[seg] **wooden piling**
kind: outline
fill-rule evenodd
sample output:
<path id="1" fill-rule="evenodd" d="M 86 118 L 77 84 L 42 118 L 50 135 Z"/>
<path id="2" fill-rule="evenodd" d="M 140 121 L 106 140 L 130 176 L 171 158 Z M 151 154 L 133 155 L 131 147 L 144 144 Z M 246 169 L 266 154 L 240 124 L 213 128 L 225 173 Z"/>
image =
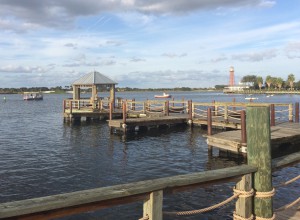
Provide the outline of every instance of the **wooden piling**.
<path id="1" fill-rule="evenodd" d="M 275 106 L 276 105 L 272 104 L 270 106 L 271 115 L 271 119 L 270 126 L 275 126 Z"/>
<path id="2" fill-rule="evenodd" d="M 271 138 L 270 125 L 270 107 L 253 107 L 247 107 L 246 130 L 247 128 L 247 151 L 248 165 L 256 166 L 258 170 L 254 175 L 253 187 L 256 192 L 256 196 L 254 199 L 254 215 L 258 217 L 265 218 L 271 218 L 273 215 L 272 201 L 272 197 L 263 198 L 259 198 L 258 195 L 259 192 L 271 192 L 273 188 L 272 185 L 271 155 L 270 136 Z"/>
<path id="3" fill-rule="evenodd" d="M 213 100 L 212 103 L 212 113 L 215 117 L 216 114 L 215 107 L 215 100 Z"/>
<path id="4" fill-rule="evenodd" d="M 240 219 L 251 219 L 250 218 L 252 214 L 253 205 L 252 200 L 254 198 L 250 197 L 239 197 L 236 203 L 236 208 L 235 215 L 236 215 L 243 218 Z M 241 191 L 245 191 L 247 192 L 251 191 L 252 187 L 252 174 L 247 174 L 242 177 L 242 178 L 236 185 L 236 189 Z M 239 219 L 240 218 L 233 218 L 235 219 Z"/>
<path id="5" fill-rule="evenodd" d="M 112 115 L 113 111 L 113 104 L 114 103 L 110 102 L 109 107 L 109 120 L 112 120 L 112 117 L 113 113 Z"/>
<path id="6" fill-rule="evenodd" d="M 289 122 L 293 122 L 293 104 L 289 104 Z"/>
<path id="7" fill-rule="evenodd" d="M 192 120 L 192 100 L 189 100 L 188 103 L 188 110 L 189 116 L 189 120 Z"/>
<path id="8" fill-rule="evenodd" d="M 150 193 L 149 199 L 144 201 L 143 208 L 143 218 L 148 218 L 148 220 L 162 220 L 163 218 L 162 212 L 163 202 L 163 191 L 161 190 L 157 191 L 155 191 Z"/>
<path id="9" fill-rule="evenodd" d="M 242 144 L 246 144 L 247 142 L 246 127 L 246 115 L 245 110 L 242 110 L 241 113 L 241 136 Z"/>
<path id="10" fill-rule="evenodd" d="M 295 105 L 295 123 L 299 123 L 299 102 L 296 102 Z"/>
<path id="11" fill-rule="evenodd" d="M 211 108 L 208 108 L 207 111 L 207 134 L 208 136 L 212 135 L 212 115 Z"/>
<path id="12" fill-rule="evenodd" d="M 168 99 L 165 103 L 165 115 L 168 116 L 169 116 L 169 103 Z"/>
<path id="13" fill-rule="evenodd" d="M 232 102 L 234 103 L 234 105 L 235 105 L 236 99 L 237 98 L 233 98 Z M 233 106 L 232 110 L 235 111 L 236 111 L 236 107 L 235 106 Z"/>
<path id="14" fill-rule="evenodd" d="M 65 113 L 66 104 L 66 100 L 63 100 L 63 113 Z"/>
<path id="15" fill-rule="evenodd" d="M 126 117 L 127 113 L 126 108 L 126 103 L 124 100 L 122 108 L 123 118 L 123 123 L 126 124 Z"/>
<path id="16" fill-rule="evenodd" d="M 133 98 L 132 101 L 132 110 L 135 111 L 135 98 Z"/>

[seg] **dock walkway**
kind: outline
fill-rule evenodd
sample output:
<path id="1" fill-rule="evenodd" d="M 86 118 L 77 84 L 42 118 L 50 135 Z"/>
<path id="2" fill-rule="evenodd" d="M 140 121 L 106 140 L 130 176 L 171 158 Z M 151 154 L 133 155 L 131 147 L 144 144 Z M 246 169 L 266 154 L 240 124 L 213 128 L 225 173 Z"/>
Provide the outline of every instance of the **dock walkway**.
<path id="1" fill-rule="evenodd" d="M 237 153 L 247 153 L 247 143 L 242 143 L 241 136 L 241 130 L 235 130 L 233 131 L 227 131 L 218 133 L 207 137 L 207 142 L 209 146 L 216 147 L 220 149 L 225 150 L 231 151 Z M 300 138 L 300 123 L 295 123 L 285 122 L 271 127 L 271 142 L 272 148 L 279 148 L 283 144 L 289 144 L 299 142 Z"/>

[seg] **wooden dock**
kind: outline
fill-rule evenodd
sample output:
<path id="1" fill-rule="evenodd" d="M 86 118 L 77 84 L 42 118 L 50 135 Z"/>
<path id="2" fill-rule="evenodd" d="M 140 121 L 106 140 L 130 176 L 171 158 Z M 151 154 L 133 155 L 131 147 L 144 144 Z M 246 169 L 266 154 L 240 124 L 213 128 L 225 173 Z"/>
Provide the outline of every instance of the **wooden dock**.
<path id="1" fill-rule="evenodd" d="M 216 147 L 223 150 L 230 151 L 236 153 L 247 153 L 247 143 L 242 143 L 241 134 L 241 130 L 234 130 L 232 131 L 227 131 L 218 133 L 207 137 L 207 143 L 209 146 Z M 284 122 L 286 123 L 279 124 L 271 127 L 271 145 L 273 149 L 279 148 L 285 145 L 289 145 L 292 143 L 296 143 L 300 141 L 300 124 L 296 123 Z M 299 148 L 300 150 L 300 145 Z"/>

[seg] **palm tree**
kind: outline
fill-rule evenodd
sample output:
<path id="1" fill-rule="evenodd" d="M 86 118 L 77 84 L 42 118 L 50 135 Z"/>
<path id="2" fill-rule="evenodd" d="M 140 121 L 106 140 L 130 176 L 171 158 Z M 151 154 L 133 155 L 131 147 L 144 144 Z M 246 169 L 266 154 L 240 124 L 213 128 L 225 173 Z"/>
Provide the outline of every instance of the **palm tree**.
<path id="1" fill-rule="evenodd" d="M 291 90 L 293 90 L 293 86 L 294 84 L 295 78 L 294 74 L 289 74 L 288 76 L 288 80 L 287 81 L 289 82 Z"/>
<path id="2" fill-rule="evenodd" d="M 257 76 L 256 79 L 256 81 L 258 85 L 260 90 L 261 90 L 261 88 L 263 84 L 263 78 L 261 76 Z"/>
<path id="3" fill-rule="evenodd" d="M 276 79 L 276 84 L 279 90 L 282 88 L 283 80 L 283 79 L 279 77 L 277 78 Z"/>
<path id="4" fill-rule="evenodd" d="M 272 83 L 272 78 L 269 74 L 266 78 L 266 80 L 265 80 L 268 86 L 268 89 L 269 91 Z"/>

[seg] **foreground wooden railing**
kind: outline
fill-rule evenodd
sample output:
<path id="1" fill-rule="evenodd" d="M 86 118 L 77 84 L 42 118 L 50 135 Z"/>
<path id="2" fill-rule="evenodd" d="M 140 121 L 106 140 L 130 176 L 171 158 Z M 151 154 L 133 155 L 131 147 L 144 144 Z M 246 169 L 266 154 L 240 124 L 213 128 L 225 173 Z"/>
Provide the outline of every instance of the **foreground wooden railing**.
<path id="1" fill-rule="evenodd" d="M 144 201 L 143 210 L 143 218 L 151 220 L 161 220 L 163 215 L 162 204 L 164 193 L 176 192 L 182 190 L 189 190 L 196 187 L 212 186 L 212 184 L 235 181 L 237 190 L 249 192 L 253 189 L 258 193 L 269 193 L 272 189 L 272 168 L 277 168 L 300 162 L 300 152 L 275 160 L 272 167 L 271 160 L 270 131 L 269 119 L 270 115 L 269 107 L 247 107 L 247 127 L 248 165 L 244 165 L 215 170 L 143 181 L 119 185 L 56 195 L 0 204 L 0 218 L 35 219 L 50 219 L 95 210 L 111 207 L 117 205 L 140 201 Z M 266 198 L 254 197 L 251 195 L 246 197 L 239 197 L 236 204 L 235 215 L 248 219 L 253 215 L 263 218 L 270 218 L 273 216 L 272 199 L 272 195 Z"/>

